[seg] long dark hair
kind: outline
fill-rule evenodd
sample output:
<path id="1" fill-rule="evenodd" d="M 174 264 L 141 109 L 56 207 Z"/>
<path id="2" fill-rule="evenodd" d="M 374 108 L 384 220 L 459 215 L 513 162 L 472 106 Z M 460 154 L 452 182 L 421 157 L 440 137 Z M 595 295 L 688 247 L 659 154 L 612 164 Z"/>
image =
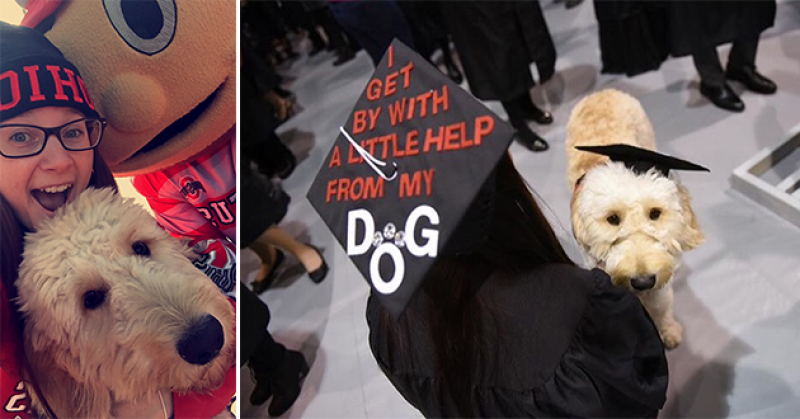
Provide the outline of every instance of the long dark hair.
<path id="1" fill-rule="evenodd" d="M 479 413 L 474 410 L 472 373 L 485 355 L 480 351 L 483 346 L 482 313 L 494 310 L 475 297 L 475 293 L 489 276 L 510 276 L 544 264 L 555 263 L 574 265 L 562 247 L 554 231 L 539 207 L 526 184 L 514 166 L 509 155 L 505 155 L 495 169 L 495 193 L 488 238 L 474 253 L 439 258 L 424 282 L 420 291 L 427 293 L 434 305 L 427 319 L 436 356 L 436 365 L 442 385 L 461 417 L 474 417 Z M 388 327 L 391 336 L 399 336 L 388 311 L 383 310 L 378 327 Z M 400 338 L 390 342 L 403 352 L 408 350 L 407 342 L 401 342 Z"/>
<path id="2" fill-rule="evenodd" d="M 51 417 L 56 418 L 54 413 L 45 400 L 33 375 L 30 363 L 25 354 L 23 346 L 23 335 L 24 325 L 17 301 L 18 292 L 15 283 L 18 278 L 19 269 L 22 259 L 24 235 L 28 230 L 19 220 L 8 202 L 0 194 L 0 278 L 5 295 L 9 301 L 3 302 L 9 305 L 11 316 L 9 323 L 14 325 L 15 331 L 13 335 L 16 341 L 17 357 L 17 368 L 20 375 L 30 385 L 27 391 L 34 391 L 39 397 Z M 88 185 L 99 188 L 106 187 L 117 189 L 116 182 L 108 166 L 95 147 L 93 162 L 93 172 Z"/>

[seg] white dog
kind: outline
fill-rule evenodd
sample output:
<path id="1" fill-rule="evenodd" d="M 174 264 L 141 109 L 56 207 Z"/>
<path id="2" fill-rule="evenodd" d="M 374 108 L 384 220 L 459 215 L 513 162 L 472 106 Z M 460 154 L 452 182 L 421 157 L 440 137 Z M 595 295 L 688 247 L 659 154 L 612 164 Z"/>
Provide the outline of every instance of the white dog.
<path id="1" fill-rule="evenodd" d="M 610 161 L 606 156 L 579 150 L 575 146 L 602 146 L 614 144 L 624 144 L 655 151 L 653 128 L 639 102 L 631 96 L 616 90 L 605 90 L 593 94 L 580 101 L 573 110 L 568 125 L 566 146 L 568 161 L 568 177 L 573 193 L 571 203 L 571 218 L 576 239 L 581 244 L 590 263 L 607 271 L 616 285 L 626 287 L 638 296 L 654 321 L 665 346 L 671 350 L 682 342 L 682 327 L 673 316 L 673 293 L 671 282 L 682 253 L 701 244 L 704 238 L 690 204 L 690 196 L 686 188 L 680 184 L 675 176 L 666 176 L 654 167 L 646 171 L 634 171 L 621 162 Z"/>
<path id="2" fill-rule="evenodd" d="M 20 306 L 25 320 L 24 348 L 43 396 L 58 417 L 110 418 L 115 416 L 115 406 L 172 396 L 170 392 L 207 392 L 219 387 L 235 360 L 235 312 L 229 301 L 209 279 L 190 262 L 191 251 L 177 240 L 169 236 L 142 207 L 122 198 L 111 190 L 89 188 L 74 202 L 59 209 L 54 217 L 42 223 L 37 232 L 27 236 L 18 284 Z M 37 391 L 31 391 L 32 405 L 40 415 L 47 415 Z"/>

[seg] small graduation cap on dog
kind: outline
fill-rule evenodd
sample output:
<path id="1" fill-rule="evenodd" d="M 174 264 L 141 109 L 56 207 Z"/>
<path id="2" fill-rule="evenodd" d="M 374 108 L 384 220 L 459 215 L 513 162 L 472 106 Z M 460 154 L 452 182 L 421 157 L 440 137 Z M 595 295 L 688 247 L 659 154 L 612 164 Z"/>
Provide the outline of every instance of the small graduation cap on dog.
<path id="1" fill-rule="evenodd" d="M 424 59 L 396 39 L 384 55 L 329 152 L 307 195 L 310 202 L 383 304 L 395 316 L 400 314 L 439 256 L 466 252 L 488 234 L 480 228 L 488 217 L 475 214 L 473 201 L 491 201 L 494 169 L 508 147 L 514 134 L 513 128 L 450 80 Z"/>
<path id="2" fill-rule="evenodd" d="M 644 174 L 653 167 L 665 177 L 669 177 L 669 170 L 710 171 L 709 169 L 691 162 L 649 150 L 625 144 L 615 144 L 604 146 L 575 146 L 578 150 L 590 152 L 607 156 L 613 161 L 620 162 L 638 174 Z"/>

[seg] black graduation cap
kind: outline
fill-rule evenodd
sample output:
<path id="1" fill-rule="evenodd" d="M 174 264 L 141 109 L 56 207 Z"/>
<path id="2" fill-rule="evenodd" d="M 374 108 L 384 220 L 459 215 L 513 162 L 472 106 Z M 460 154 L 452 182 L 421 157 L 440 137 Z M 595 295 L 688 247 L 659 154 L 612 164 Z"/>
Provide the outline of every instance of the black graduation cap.
<path id="1" fill-rule="evenodd" d="M 308 199 L 385 306 L 395 315 L 399 315 L 427 274 L 448 243 L 458 225 L 511 142 L 514 129 L 417 54 L 395 39 L 383 57 L 328 154 L 307 195 Z"/>
<path id="2" fill-rule="evenodd" d="M 667 178 L 670 170 L 679 170 L 702 171 L 710 172 L 710 170 L 697 164 L 670 156 L 658 153 L 654 151 L 633 146 L 626 144 L 613 144 L 604 146 L 575 146 L 576 149 L 603 155 L 608 156 L 612 161 L 621 162 L 626 166 L 638 174 L 646 173 L 649 169 L 654 168 Z"/>

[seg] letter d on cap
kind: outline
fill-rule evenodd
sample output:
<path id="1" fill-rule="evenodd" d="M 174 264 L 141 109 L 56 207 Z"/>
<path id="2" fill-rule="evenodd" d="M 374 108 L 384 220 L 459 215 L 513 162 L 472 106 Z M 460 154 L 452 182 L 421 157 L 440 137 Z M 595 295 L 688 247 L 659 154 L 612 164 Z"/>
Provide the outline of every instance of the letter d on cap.
<path id="1" fill-rule="evenodd" d="M 361 255 L 367 252 L 370 248 L 372 238 L 375 232 L 374 220 L 370 212 L 364 209 L 356 209 L 348 212 L 347 237 L 347 252 L 348 256 Z M 356 239 L 356 225 L 358 220 L 360 220 L 364 223 L 365 229 L 364 237 L 362 242 L 358 244 L 355 243 Z"/>

